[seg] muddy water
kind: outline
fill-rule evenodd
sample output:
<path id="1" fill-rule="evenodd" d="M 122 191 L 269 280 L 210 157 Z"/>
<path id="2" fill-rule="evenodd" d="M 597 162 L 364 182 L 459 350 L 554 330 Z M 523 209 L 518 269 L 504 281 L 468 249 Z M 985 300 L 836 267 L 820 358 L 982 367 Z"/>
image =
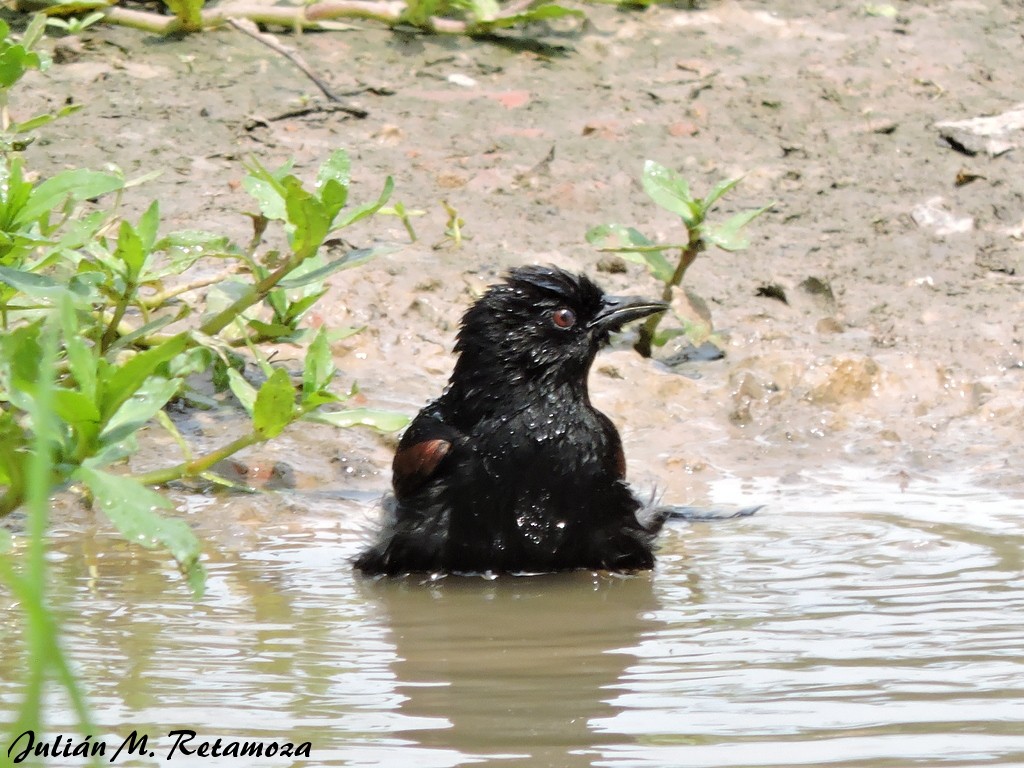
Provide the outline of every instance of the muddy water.
<path id="1" fill-rule="evenodd" d="M 371 503 L 294 491 L 249 499 L 189 499 L 210 559 L 208 593 L 195 603 L 163 559 L 119 543 L 81 519 L 59 529 L 52 544 L 53 589 L 102 733 L 93 736 L 114 750 L 132 730 L 148 734 L 156 759 L 120 756 L 117 765 L 154 765 L 168 755 L 176 728 L 196 730 L 197 738 L 311 743 L 311 759 L 264 758 L 259 765 L 455 766 L 472 762 L 511 766 L 1024 765 L 1024 526 L 1019 517 L 1021 500 L 973 487 L 965 477 L 915 482 L 903 490 L 890 479 L 845 470 L 786 485 L 758 479 L 720 483 L 712 489 L 716 501 L 757 498 L 770 506 L 755 518 L 673 528 L 666 536 L 657 572 L 628 578 L 583 574 L 553 577 L 377 582 L 355 578 L 346 564 L 365 534 Z M 7 721 L 18 691 L 16 613 L 6 609 L 0 620 L 4 655 L 0 675 L 0 722 Z M 50 733 L 71 732 L 67 705 L 56 697 L 49 703 Z M 249 761 L 183 755 L 177 751 L 171 765 L 244 765 Z M 63 757 L 46 765 L 81 764 Z"/>

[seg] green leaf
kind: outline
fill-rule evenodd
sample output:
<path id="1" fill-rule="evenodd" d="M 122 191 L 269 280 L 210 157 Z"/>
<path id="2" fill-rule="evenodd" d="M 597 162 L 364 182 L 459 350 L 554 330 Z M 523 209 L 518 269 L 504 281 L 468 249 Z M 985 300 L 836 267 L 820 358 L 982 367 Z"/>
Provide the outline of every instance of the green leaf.
<path id="1" fill-rule="evenodd" d="M 44 113 L 24 121 L 12 124 L 9 129 L 12 133 L 19 134 L 29 133 L 42 127 L 60 118 L 78 111 L 85 105 L 77 104 L 65 106 L 56 113 Z"/>
<path id="2" fill-rule="evenodd" d="M 92 213 L 71 221 L 66 224 L 62 235 L 56 245 L 57 249 L 75 250 L 90 244 L 96 237 L 100 229 L 107 224 L 107 214 L 103 211 L 96 211 Z"/>
<path id="3" fill-rule="evenodd" d="M 127 540 L 151 549 L 162 545 L 168 549 L 191 584 L 201 592 L 205 574 L 199 561 L 201 552 L 199 542 L 190 528 L 183 520 L 164 518 L 154 510 L 174 508 L 172 503 L 164 496 L 144 486 L 133 478 L 112 475 L 86 464 L 75 470 L 74 479 L 86 485 L 101 510 Z"/>
<path id="4" fill-rule="evenodd" d="M 198 31 L 202 29 L 202 20 L 201 11 L 204 4 L 204 0 L 164 0 L 165 4 L 177 18 L 181 24 L 181 30 L 189 32 Z"/>
<path id="5" fill-rule="evenodd" d="M 283 221 L 287 220 L 287 214 L 285 204 L 287 192 L 282 180 L 286 178 L 291 168 L 291 161 L 274 172 L 269 171 L 257 161 L 253 161 L 248 167 L 249 173 L 243 180 L 243 186 L 250 195 L 256 199 L 262 213 L 267 219 Z"/>
<path id="6" fill-rule="evenodd" d="M 294 183 L 288 184 L 287 195 L 285 201 L 288 222 L 295 227 L 291 237 L 291 246 L 297 257 L 304 260 L 315 254 L 323 242 L 330 230 L 332 218 L 321 201 L 302 188 L 297 181 L 289 179 Z"/>
<path id="7" fill-rule="evenodd" d="M 250 416 L 253 416 L 257 395 L 256 389 L 244 378 L 240 372 L 233 368 L 227 368 L 228 385 L 238 401 Z"/>
<path id="8" fill-rule="evenodd" d="M 586 236 L 587 242 L 599 247 L 611 250 L 627 246 L 652 246 L 656 244 L 634 228 L 616 224 L 607 224 L 593 227 L 587 231 Z"/>
<path id="9" fill-rule="evenodd" d="M 83 422 L 99 423 L 100 414 L 93 400 L 81 392 L 57 387 L 54 391 L 54 409 L 63 421 L 71 425 L 77 425 Z"/>
<path id="10" fill-rule="evenodd" d="M 718 182 L 708 195 L 701 200 L 701 205 L 705 214 L 719 199 L 730 191 L 741 181 L 743 177 L 736 177 L 736 178 L 725 180 Z"/>
<path id="11" fill-rule="evenodd" d="M 179 334 L 155 347 L 135 355 L 125 363 L 119 367 L 110 366 L 104 372 L 102 377 L 105 384 L 101 412 L 105 421 L 110 419 L 130 397 L 132 397 L 160 365 L 169 361 L 184 350 L 187 343 L 186 334 Z"/>
<path id="12" fill-rule="evenodd" d="M 60 311 L 61 326 L 69 369 L 79 390 L 91 403 L 95 403 L 97 375 L 97 358 L 94 350 L 81 335 L 79 322 L 74 308 L 70 300 L 61 302 Z M 97 421 L 99 416 L 97 411 Z"/>
<path id="13" fill-rule="evenodd" d="M 701 223 L 701 206 L 691 197 L 688 184 L 684 178 L 676 172 L 650 160 L 646 160 L 642 175 L 642 182 L 644 190 L 657 205 L 680 216 L 688 229 L 692 229 Z"/>
<path id="14" fill-rule="evenodd" d="M 316 187 L 319 191 L 320 198 L 332 221 L 346 204 L 350 182 L 350 162 L 348 154 L 343 150 L 336 150 L 320 168 L 317 176 Z"/>
<path id="15" fill-rule="evenodd" d="M 631 261 L 638 258 L 638 263 L 642 263 L 646 265 L 651 274 L 661 283 L 670 283 L 674 275 L 675 268 L 666 258 L 662 250 L 656 250 L 640 251 L 633 253 L 626 251 L 622 253 L 623 258 Z"/>
<path id="16" fill-rule="evenodd" d="M 273 340 L 283 340 L 296 334 L 296 329 L 288 325 L 280 323 L 269 323 L 254 319 L 250 319 L 247 324 L 261 336 Z"/>
<path id="17" fill-rule="evenodd" d="M 327 293 L 327 289 L 325 288 L 288 304 L 286 313 L 283 319 L 285 326 L 294 327 L 301 317 L 307 312 Z"/>
<path id="18" fill-rule="evenodd" d="M 350 183 L 350 160 L 346 150 L 339 149 L 334 151 L 319 169 L 317 179 L 317 188 L 322 188 L 327 180 L 333 179 L 343 187 L 347 188 Z"/>
<path id="19" fill-rule="evenodd" d="M 348 190 L 333 179 L 328 179 L 321 190 L 320 199 L 332 222 L 344 206 L 347 200 Z"/>
<path id="20" fill-rule="evenodd" d="M 27 49 L 33 48 L 42 38 L 45 30 L 46 14 L 38 13 L 31 20 L 22 36 L 21 44 Z M 7 37 L 5 33 L 2 37 Z"/>
<path id="21" fill-rule="evenodd" d="M 579 10 L 567 8 L 553 3 L 548 3 L 528 10 L 494 19 L 480 22 L 472 25 L 474 32 L 482 32 L 500 28 L 505 28 L 535 22 L 571 16 L 582 19 L 586 18 L 585 13 Z"/>
<path id="22" fill-rule="evenodd" d="M 378 199 L 374 202 L 363 205 L 351 212 L 340 221 L 335 223 L 333 229 L 342 229 L 362 219 L 372 215 L 381 209 L 389 199 L 393 191 L 394 185 L 393 177 L 387 176 L 384 187 Z"/>
<path id="23" fill-rule="evenodd" d="M 317 411 L 306 414 L 305 419 L 338 427 L 347 428 L 355 426 L 367 426 L 382 432 L 393 432 L 404 428 L 410 421 L 409 417 L 402 413 L 388 410 L 367 408 L 357 408 L 327 413 Z"/>
<path id="24" fill-rule="evenodd" d="M 25 224 L 33 222 L 45 214 L 60 207 L 69 199 L 77 202 L 98 197 L 124 188 L 125 182 L 121 176 L 113 174 L 97 172 L 86 169 L 72 169 L 60 173 L 42 182 L 33 190 L 29 200 L 16 217 L 16 223 Z"/>
<path id="25" fill-rule="evenodd" d="M 587 241 L 595 245 L 601 246 L 600 250 L 619 253 L 628 261 L 646 266 L 651 274 L 660 282 L 666 283 L 670 281 L 674 273 L 674 268 L 664 256 L 664 251 L 682 246 L 655 244 L 634 228 L 615 224 L 608 224 L 591 228 L 586 234 Z"/>
<path id="26" fill-rule="evenodd" d="M 168 375 L 173 378 L 183 379 L 191 375 L 206 371 L 214 361 L 216 354 L 212 349 L 200 346 L 188 349 L 182 354 L 175 357 L 168 363 Z"/>
<path id="27" fill-rule="evenodd" d="M 712 244 L 724 250 L 731 252 L 746 249 L 749 245 L 749 240 L 740 230 L 756 217 L 773 207 L 774 202 L 761 208 L 743 212 L 735 215 L 718 227 L 707 229 L 704 233 L 704 238 Z"/>
<path id="28" fill-rule="evenodd" d="M 417 27 L 424 28 L 429 26 L 432 17 L 435 16 L 442 6 L 442 0 L 406 0 L 404 9 L 400 12 L 399 21 Z"/>
<path id="29" fill-rule="evenodd" d="M 39 377 L 39 364 L 43 351 L 39 338 L 41 320 L 15 328 L 16 329 L 0 335 L 0 374 L 4 375 L 3 384 L 7 390 L 3 393 L 4 397 L 21 410 L 28 411 L 33 407 L 33 397 L 36 391 Z"/>
<path id="30" fill-rule="evenodd" d="M 171 233 L 159 239 L 150 250 L 154 252 L 162 251 L 167 253 L 167 258 L 161 258 L 157 264 L 150 264 L 141 277 L 139 282 L 146 282 L 160 279 L 172 275 L 180 275 L 201 258 L 208 256 L 220 257 L 233 255 L 231 242 L 226 236 L 199 230 L 184 230 Z"/>
<path id="31" fill-rule="evenodd" d="M 136 232 L 141 242 L 142 248 L 147 255 L 153 251 L 157 236 L 160 219 L 159 205 L 157 201 L 153 201 L 149 207 L 141 217 L 136 228 Z"/>
<path id="32" fill-rule="evenodd" d="M 475 20 L 482 22 L 486 22 L 494 19 L 500 11 L 500 7 L 497 0 L 469 0 L 469 6 Z"/>
<path id="33" fill-rule="evenodd" d="M 153 250 L 168 250 L 176 248 L 185 249 L 200 249 L 204 251 L 225 251 L 230 242 L 227 236 L 203 230 L 180 230 L 169 233 L 154 244 Z"/>
<path id="34" fill-rule="evenodd" d="M 6 284 L 32 298 L 38 300 L 54 300 L 70 294 L 64 284 L 58 282 L 50 277 L 7 267 L 0 267 L 0 282 Z"/>
<path id="35" fill-rule="evenodd" d="M 321 281 L 335 272 L 359 266 L 378 256 L 394 252 L 396 248 L 392 246 L 379 246 L 365 249 L 357 249 L 349 251 L 339 258 L 315 270 L 310 271 L 293 278 L 286 278 L 278 283 L 278 287 L 288 290 L 299 288 Z"/>
<path id="36" fill-rule="evenodd" d="M 0 52 L 0 87 L 8 89 L 24 76 L 29 69 L 40 69 L 42 61 L 38 54 L 29 52 L 23 46 L 15 45 Z"/>
<path id="37" fill-rule="evenodd" d="M 250 295 L 252 285 L 234 277 L 219 282 L 210 288 L 205 298 L 205 304 L 200 323 L 205 323 L 209 320 L 240 300 Z"/>
<path id="38" fill-rule="evenodd" d="M 0 229 L 6 234 L 15 228 L 15 221 L 31 196 L 33 189 L 32 183 L 24 179 L 23 169 L 23 158 L 16 156 L 5 166 L 0 163 L 0 184 L 4 190 L 4 194 L 0 195 Z"/>
<path id="39" fill-rule="evenodd" d="M 295 392 L 286 371 L 281 368 L 276 368 L 271 376 L 260 388 L 255 401 L 252 418 L 255 431 L 266 439 L 276 437 L 293 419 L 295 408 Z"/>
<path id="40" fill-rule="evenodd" d="M 366 329 L 366 326 L 347 326 L 345 327 L 335 328 L 327 333 L 328 339 L 331 343 L 340 341 L 360 333 Z"/>
<path id="41" fill-rule="evenodd" d="M 115 255 L 125 266 L 125 279 L 133 284 L 138 280 L 147 255 L 143 248 L 142 240 L 132 225 L 127 221 L 121 221 Z"/>
<path id="42" fill-rule="evenodd" d="M 158 178 L 163 175 L 163 170 L 156 170 L 140 175 L 124 182 L 124 188 L 128 189 L 136 186 L 140 186 L 153 180 Z"/>
<path id="43" fill-rule="evenodd" d="M 108 443 L 115 443 L 134 433 L 147 424 L 179 390 L 181 382 L 176 379 L 167 379 L 157 376 L 150 376 L 121 407 L 109 418 L 100 435 L 100 439 Z"/>
<path id="44" fill-rule="evenodd" d="M 667 329 L 660 329 L 655 332 L 651 340 L 652 346 L 661 347 L 673 339 L 686 334 L 686 330 L 682 328 L 669 328 Z"/>
<path id="45" fill-rule="evenodd" d="M 302 390 L 304 403 L 310 396 L 323 390 L 329 385 L 336 371 L 329 343 L 324 329 L 320 328 L 316 336 L 307 349 L 303 375 Z"/>

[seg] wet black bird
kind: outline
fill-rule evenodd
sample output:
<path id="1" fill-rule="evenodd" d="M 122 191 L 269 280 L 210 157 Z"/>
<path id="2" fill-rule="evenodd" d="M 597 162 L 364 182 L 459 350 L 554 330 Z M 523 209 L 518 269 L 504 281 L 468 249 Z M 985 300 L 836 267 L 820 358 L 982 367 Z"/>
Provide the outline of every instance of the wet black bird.
<path id="1" fill-rule="evenodd" d="M 459 358 L 444 394 L 420 411 L 400 441 L 393 463 L 393 498 L 386 503 L 386 518 L 375 542 L 354 561 L 357 569 L 369 574 L 550 572 L 578 569 L 635 570 L 653 567 L 653 540 L 666 514 L 644 506 L 626 483 L 622 442 L 613 422 L 590 403 L 587 378 L 596 353 L 623 324 L 667 309 L 665 302 L 607 295 L 587 277 L 548 267 L 531 266 L 512 270 L 502 283 L 494 285 L 465 313 L 455 348 Z"/>

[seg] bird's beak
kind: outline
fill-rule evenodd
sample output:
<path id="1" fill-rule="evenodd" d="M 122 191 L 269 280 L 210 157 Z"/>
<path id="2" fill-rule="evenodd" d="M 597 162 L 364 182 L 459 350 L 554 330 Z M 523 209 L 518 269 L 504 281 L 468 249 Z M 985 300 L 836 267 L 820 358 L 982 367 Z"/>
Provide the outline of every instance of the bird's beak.
<path id="1" fill-rule="evenodd" d="M 617 331 L 621 329 L 624 324 L 654 314 L 666 311 L 669 305 L 664 302 L 633 296 L 604 296 L 602 308 L 589 324 L 590 329 Z"/>

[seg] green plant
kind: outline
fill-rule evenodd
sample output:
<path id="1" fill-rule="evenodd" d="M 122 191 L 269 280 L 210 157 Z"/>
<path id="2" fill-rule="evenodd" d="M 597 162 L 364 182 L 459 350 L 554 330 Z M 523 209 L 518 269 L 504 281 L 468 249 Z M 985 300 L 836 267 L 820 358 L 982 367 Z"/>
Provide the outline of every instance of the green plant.
<path id="1" fill-rule="evenodd" d="M 483 35 L 492 33 L 497 30 L 527 23 L 571 16 L 583 18 L 583 14 L 579 11 L 566 8 L 548 0 L 535 0 L 525 3 L 514 3 L 503 9 L 496 0 L 405 0 L 405 8 L 398 19 L 403 23 L 430 31 L 443 31 L 445 27 L 444 20 L 456 17 L 465 25 L 462 34 L 473 35 Z"/>
<path id="2" fill-rule="evenodd" d="M 644 265 L 662 285 L 662 299 L 671 301 L 674 288 L 681 284 L 686 272 L 701 252 L 711 245 L 726 251 L 738 251 L 749 247 L 749 241 L 742 231 L 749 222 L 771 208 L 773 204 L 738 213 L 717 226 L 707 222 L 707 215 L 720 199 L 734 188 L 742 179 L 738 178 L 720 181 L 704 198 L 696 198 L 691 194 L 688 182 L 678 173 L 648 159 L 643 167 L 642 182 L 645 192 L 654 203 L 679 217 L 687 235 L 684 243 L 655 243 L 634 228 L 616 224 L 607 224 L 594 227 L 587 232 L 586 239 L 602 251 L 619 253 L 627 260 Z M 651 316 L 641 327 L 635 349 L 646 358 L 652 354 L 652 346 L 661 346 L 678 332 L 658 332 L 658 325 L 663 315 Z M 673 251 L 679 252 L 674 264 L 665 254 Z"/>
<path id="3" fill-rule="evenodd" d="M 168 9 L 174 14 L 177 24 L 169 31 L 179 33 L 189 33 L 202 31 L 203 25 L 202 10 L 206 0 L 163 0 Z"/>
<path id="4" fill-rule="evenodd" d="M 383 215 L 392 215 L 398 217 L 406 230 L 411 242 L 416 242 L 418 238 L 416 233 L 412 224 L 412 218 L 425 215 L 426 211 L 415 209 L 406 209 L 403 203 L 397 202 L 392 206 L 380 209 L 379 213 Z"/>
<path id="5" fill-rule="evenodd" d="M 9 90 L 30 70 L 45 70 L 51 63 L 47 55 L 34 49 L 44 32 L 46 17 L 37 14 L 31 21 L 21 39 L 16 41 L 11 35 L 9 25 L 0 18 L 0 152 L 21 151 L 31 143 L 32 139 L 28 134 L 53 120 L 79 110 L 81 105 L 69 105 L 52 114 L 46 113 L 18 122 L 12 121 L 9 112 Z"/>
<path id="6" fill-rule="evenodd" d="M 196 476 L 209 477 L 216 462 L 244 448 L 272 438 L 298 419 L 395 430 L 405 424 L 405 416 L 368 409 L 335 409 L 351 395 L 333 393 L 328 332 L 303 328 L 302 319 L 326 291 L 324 281 L 336 272 L 364 263 L 384 249 L 351 250 L 331 259 L 323 255 L 324 242 L 335 233 L 379 212 L 394 188 L 390 176 L 376 201 L 349 207 L 349 156 L 339 149 L 320 167 L 314 190 L 309 190 L 287 165 L 272 172 L 253 160 L 243 184 L 258 202 L 252 240 L 243 248 L 212 232 L 190 231 L 160 234 L 160 207 L 153 202 L 134 223 L 118 213 L 122 193 L 133 184 L 119 173 L 72 169 L 35 181 L 17 152 L 6 151 L 0 164 L 0 414 L 0 517 L 23 504 L 29 491 L 30 447 L 37 436 L 32 391 L 45 328 L 57 328 L 51 488 L 80 487 L 129 540 L 167 547 L 195 588 L 202 588 L 197 543 L 185 524 L 162 518 L 152 510 L 172 506 L 164 496 L 145 487 Z M 231 390 L 251 416 L 247 435 L 195 456 L 163 410 L 172 399 L 191 396 L 190 377 L 207 371 Z M 183 461 L 133 477 L 110 469 L 135 452 L 137 434 L 156 418 L 182 447 Z M 270 365 L 257 345 L 285 341 L 307 346 L 302 383 L 294 386 L 284 370 Z M 9 89 L 30 66 L 45 67 L 45 61 L 25 48 L 25 39 L 38 40 L 39 20 L 20 42 L 0 39 L 0 73 L 5 51 L 19 68 L 0 88 L 5 105 Z M 244 349 L 259 367 L 264 381 L 257 389 L 243 378 Z M 211 277 L 187 279 L 199 260 L 228 265 Z M 282 251 L 263 247 L 270 226 L 282 227 L 288 247 Z M 115 197 L 111 208 L 93 210 L 95 200 Z"/>
<path id="7" fill-rule="evenodd" d="M 11 556 L 12 544 L 10 533 L 0 526 L 0 581 L 16 599 L 24 617 L 25 686 L 17 717 L 12 725 L 12 735 L 41 730 L 45 689 L 50 676 L 66 690 L 83 734 L 95 733 L 90 710 L 84 693 L 61 643 L 59 622 L 47 601 L 48 580 L 45 541 L 48 523 L 51 480 L 57 468 L 54 448 L 58 424 L 55 407 L 58 391 L 54 381 L 54 372 L 58 357 L 60 329 L 55 314 L 39 330 L 34 366 L 25 366 L 25 373 L 35 373 L 22 381 L 28 403 L 27 415 L 35 425 L 34 434 L 27 448 L 29 455 L 24 467 L 26 495 L 26 548 L 19 573 Z"/>
<path id="8" fill-rule="evenodd" d="M 344 151 L 333 152 L 319 170 L 315 189 L 310 189 L 286 166 L 271 172 L 253 160 L 244 184 L 258 203 L 251 241 L 242 247 L 213 232 L 190 231 L 161 234 L 160 207 L 154 202 L 135 220 L 119 212 L 124 192 L 148 177 L 129 181 L 117 170 L 99 172 L 75 167 L 42 179 L 29 171 L 20 152 L 35 131 L 63 113 L 44 114 L 23 122 L 11 121 L 8 104 L 12 89 L 30 69 L 45 69 L 49 61 L 34 49 L 46 24 L 42 16 L 35 18 L 19 41 L 0 20 L 0 518 L 17 508 L 26 509 L 26 530 L 16 538 L 0 526 L 0 582 L 15 596 L 23 613 L 26 655 L 25 688 L 14 733 L 41 730 L 44 687 L 51 676 L 66 688 L 84 733 L 95 733 L 84 694 L 62 649 L 60 625 L 47 602 L 45 543 L 50 495 L 68 488 L 78 490 L 131 543 L 168 549 L 197 596 L 205 587 L 199 542 L 185 521 L 161 514 L 174 504 L 151 486 L 194 476 L 212 478 L 216 462 L 242 449 L 273 438 L 299 419 L 393 431 L 406 423 L 405 415 L 365 408 L 337 408 L 358 390 L 335 393 L 329 331 L 303 328 L 302 319 L 326 291 L 324 280 L 339 271 L 364 263 L 383 249 L 360 249 L 325 257 L 325 246 L 335 233 L 379 212 L 394 188 L 389 177 L 376 201 L 349 207 L 349 159 Z M 210 377 L 231 391 L 248 415 L 250 427 L 240 438 L 196 455 L 165 409 L 175 399 L 201 399 L 191 386 L 198 376 Z M 167 429 L 182 450 L 183 460 L 157 470 L 133 475 L 124 468 L 146 427 L 155 422 Z M 304 347 L 304 366 L 296 382 L 282 367 L 272 365 L 259 345 L 285 341 Z M 267 248 L 264 237 L 273 226 L 283 229 L 284 249 Z M 222 267 L 197 278 L 193 268 L 201 262 Z M 247 358 L 259 369 L 254 384 L 243 375 Z"/>
<path id="9" fill-rule="evenodd" d="M 299 326 L 302 318 L 326 290 L 324 280 L 333 273 L 365 262 L 379 251 L 355 250 L 329 261 L 319 253 L 326 237 L 378 211 L 393 188 L 389 178 L 378 200 L 347 211 L 348 157 L 339 150 L 321 167 L 315 194 L 285 169 L 272 172 L 253 162 L 245 184 L 259 202 L 254 239 L 244 250 L 211 233 L 188 232 L 159 236 L 159 208 L 154 202 L 135 224 L 103 212 L 84 214 L 80 202 L 125 188 L 119 175 L 71 169 L 39 183 L 27 181 L 20 157 L 8 159 L 5 195 L 0 193 L 0 286 L 0 394 L 0 457 L 0 515 L 24 501 L 23 449 L 33 434 L 22 385 L 37 354 L 39 331 L 49 314 L 60 311 L 59 379 L 55 401 L 60 422 L 56 486 L 80 481 L 125 534 L 132 525 L 160 532 L 156 519 L 113 519 L 124 510 L 168 505 L 136 486 L 206 474 L 218 459 L 277 435 L 288 423 L 304 418 L 395 429 L 402 422 L 359 410 L 333 415 L 313 411 L 344 398 L 327 390 L 333 373 L 325 331 L 315 334 Z M 250 434 L 208 453 L 135 479 L 97 473 L 133 453 L 135 435 L 175 397 L 187 392 L 189 375 L 218 367 L 253 418 Z M 309 342 L 301 391 L 296 395 L 285 372 L 267 365 L 255 346 L 268 341 Z M 233 270 L 204 296 L 192 296 L 207 280 L 167 289 L 164 281 L 179 277 L 203 257 L 233 262 Z M 238 347 L 251 349 L 267 380 L 252 398 L 242 393 Z M 269 223 L 278 221 L 286 230 L 289 251 L 257 254 Z M 168 534 L 159 536 L 187 571 L 193 558 Z"/>
<path id="10" fill-rule="evenodd" d="M 442 201 L 442 207 L 444 208 L 447 218 L 444 232 L 444 236 L 450 240 L 454 248 L 460 248 L 464 239 L 463 228 L 466 222 L 459 214 L 457 210 L 446 201 Z"/>
<path id="11" fill-rule="evenodd" d="M 62 30 L 69 35 L 77 35 L 94 24 L 104 19 L 104 13 L 95 11 L 82 18 L 71 16 L 64 18 L 52 17 L 46 19 L 46 25 Z"/>

